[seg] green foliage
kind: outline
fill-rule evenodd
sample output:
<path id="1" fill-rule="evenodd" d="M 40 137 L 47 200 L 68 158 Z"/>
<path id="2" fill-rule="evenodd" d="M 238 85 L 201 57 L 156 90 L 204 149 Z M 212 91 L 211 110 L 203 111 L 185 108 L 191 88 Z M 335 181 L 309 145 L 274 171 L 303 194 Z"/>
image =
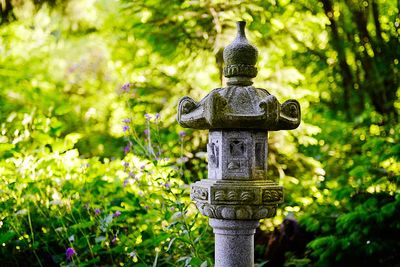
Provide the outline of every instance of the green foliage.
<path id="1" fill-rule="evenodd" d="M 318 259 L 316 266 L 389 266 L 397 262 L 396 256 L 399 246 L 397 238 L 400 228 L 398 211 L 400 203 L 398 188 L 400 180 L 398 145 L 400 138 L 400 130 L 399 125 L 380 126 L 383 117 L 375 114 L 375 119 L 371 117 L 360 117 L 357 124 L 344 123 L 333 119 L 328 120 L 321 117 L 317 118 L 324 126 L 325 131 L 318 134 L 317 138 L 325 141 L 320 143 L 319 147 L 303 147 L 306 153 L 321 152 L 321 161 L 326 172 L 324 179 L 318 184 L 316 193 L 320 198 L 308 207 L 308 211 L 301 217 L 301 222 L 311 231 L 318 234 L 317 238 L 309 244 L 310 256 Z"/>
<path id="2" fill-rule="evenodd" d="M 287 253 L 286 266 L 387 266 L 398 263 L 396 255 L 400 248 L 399 237 L 400 128 L 398 122 L 399 99 L 398 62 L 399 8 L 394 1 L 273 1 L 168 1 L 76 1 L 5 1 L 0 2 L 0 256 L 2 263 L 12 266 L 24 261 L 37 266 L 59 265 L 106 266 L 204 266 L 212 264 L 213 246 L 211 228 L 190 202 L 188 184 L 206 177 L 206 132 L 188 130 L 185 135 L 175 122 L 176 104 L 179 98 L 188 94 L 199 100 L 212 89 L 222 85 L 222 50 L 233 38 L 235 20 L 242 19 L 248 22 L 248 37 L 259 49 L 258 76 L 255 80 L 256 86 L 266 88 L 282 102 L 289 98 L 299 99 L 304 120 L 297 130 L 270 133 L 268 175 L 285 186 L 285 201 L 274 218 L 262 221 L 261 229 L 272 230 L 291 212 L 313 236 L 304 256 Z M 74 253 L 67 259 L 66 248 L 73 248 Z M 257 259 L 261 266 L 266 259 Z"/>
<path id="3" fill-rule="evenodd" d="M 3 154 L 3 160 L 0 165 L 1 190 L 2 194 L 0 208 L 1 228 L 0 232 L 2 263 L 11 266 L 23 259 L 44 266 L 54 263 L 65 265 L 65 252 L 68 247 L 73 247 L 77 254 L 71 258 L 73 263 L 85 266 L 96 264 L 107 265 L 132 264 L 139 261 L 143 264 L 175 265 L 181 258 L 185 258 L 186 264 L 206 261 L 211 252 L 206 243 L 210 234 L 207 225 L 202 223 L 188 197 L 188 188 L 178 176 L 179 167 L 174 167 L 170 160 L 159 160 L 153 162 L 139 158 L 130 153 L 122 160 L 113 160 L 105 159 L 101 162 L 98 158 L 81 159 L 77 150 L 73 148 L 80 136 L 70 134 L 61 140 L 52 136 L 51 119 L 36 114 L 34 121 L 28 121 L 28 115 L 24 114 L 22 121 L 11 115 L 3 126 L 1 140 L 11 139 L 9 143 L 14 145 L 1 148 L 8 152 Z M 20 131 L 23 135 L 8 134 L 8 129 L 15 132 Z"/>

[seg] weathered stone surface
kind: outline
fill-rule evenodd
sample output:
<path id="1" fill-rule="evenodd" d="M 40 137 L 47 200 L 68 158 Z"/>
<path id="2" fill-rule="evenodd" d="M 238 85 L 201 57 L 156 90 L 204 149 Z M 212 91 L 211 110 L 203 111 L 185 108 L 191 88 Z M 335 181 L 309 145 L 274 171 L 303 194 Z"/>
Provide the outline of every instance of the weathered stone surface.
<path id="1" fill-rule="evenodd" d="M 271 95 L 267 90 L 250 86 L 237 86 L 233 85 L 223 88 L 217 88 L 212 91 L 202 100 L 198 103 L 189 97 L 182 98 L 179 103 L 177 120 L 182 127 L 198 129 L 251 129 L 271 131 L 282 130 L 288 130 L 297 128 L 301 121 L 300 106 L 296 100 L 289 100 L 281 105 L 278 101 L 275 96 Z"/>
<path id="2" fill-rule="evenodd" d="M 278 204 L 283 202 L 283 188 L 273 181 L 268 179 L 267 174 L 267 156 L 268 152 L 267 141 L 268 133 L 263 131 L 247 131 L 233 130 L 229 131 L 223 130 L 211 130 L 209 134 L 208 153 L 209 157 L 208 168 L 208 179 L 203 180 L 191 185 L 191 198 L 196 204 L 199 210 L 202 214 L 211 218 L 238 220 L 255 220 L 274 216 Z"/>
<path id="3" fill-rule="evenodd" d="M 206 216 L 212 218 L 236 220 L 255 220 L 275 216 L 277 205 L 283 202 L 283 188 L 275 183 L 270 181 L 242 181 L 220 180 L 214 180 L 206 179 L 191 185 L 191 198 L 195 203 L 201 213 Z"/>
<path id="4" fill-rule="evenodd" d="M 215 236 L 215 267 L 249 267 L 254 266 L 254 238 L 255 230 L 259 224 L 258 220 L 240 221 L 210 219 L 209 224 L 213 229 Z"/>
<path id="5" fill-rule="evenodd" d="M 255 67 L 258 52 L 256 48 L 247 41 L 244 30 L 245 22 L 238 22 L 238 34 L 235 40 L 224 49 L 224 60 L 226 65 L 224 69 L 224 76 L 228 78 L 227 87 L 214 89 L 198 103 L 188 96 L 183 97 L 179 102 L 177 119 L 180 125 L 187 128 L 202 129 L 254 129 L 267 131 L 288 130 L 297 128 L 300 123 L 301 117 L 300 104 L 295 100 L 288 100 L 281 105 L 276 98 L 265 89 L 253 87 L 251 79 L 257 75 L 257 70 Z"/>
<path id="6" fill-rule="evenodd" d="M 255 66 L 258 52 L 256 48 L 247 41 L 244 30 L 245 22 L 238 22 L 238 36 L 224 51 L 224 59 L 225 63 L 224 74 L 227 79 L 227 87 L 214 89 L 198 103 L 189 97 L 182 98 L 179 103 L 177 117 L 179 124 L 185 127 L 197 129 L 209 129 L 209 142 L 207 146 L 208 156 L 208 178 L 197 182 L 191 185 L 191 198 L 201 213 L 210 218 L 209 223 L 213 227 L 215 235 L 215 267 L 249 267 L 254 266 L 254 235 L 259 219 L 275 216 L 278 204 L 283 202 L 283 188 L 277 184 L 275 180 L 267 177 L 268 131 L 287 130 L 298 127 L 301 117 L 299 103 L 295 100 L 288 100 L 281 105 L 276 98 L 264 89 L 253 87 L 251 79 L 256 76 L 257 70 Z"/>
<path id="7" fill-rule="evenodd" d="M 205 202 L 211 204 L 252 205 L 271 205 L 283 203 L 283 189 L 282 187 L 273 182 L 263 181 L 245 182 L 219 181 L 204 179 L 191 185 L 191 198 L 197 202 Z"/>
<path id="8" fill-rule="evenodd" d="M 268 133 L 264 131 L 242 131 L 236 130 L 229 131 L 213 130 L 209 132 L 209 142 L 207 148 L 209 157 L 208 166 L 208 178 L 220 180 L 222 179 L 241 180 L 265 180 L 267 177 L 267 143 Z"/>
<path id="9" fill-rule="evenodd" d="M 233 42 L 226 47 L 223 52 L 223 56 L 224 62 L 226 66 L 224 70 L 225 77 L 240 76 L 256 77 L 257 72 L 256 68 L 254 67 L 257 61 L 258 51 L 256 47 L 248 42 L 245 32 L 245 21 L 241 21 L 237 22 L 237 26 L 238 30 L 237 35 Z M 251 72 L 252 69 L 255 69 L 254 73 Z"/>

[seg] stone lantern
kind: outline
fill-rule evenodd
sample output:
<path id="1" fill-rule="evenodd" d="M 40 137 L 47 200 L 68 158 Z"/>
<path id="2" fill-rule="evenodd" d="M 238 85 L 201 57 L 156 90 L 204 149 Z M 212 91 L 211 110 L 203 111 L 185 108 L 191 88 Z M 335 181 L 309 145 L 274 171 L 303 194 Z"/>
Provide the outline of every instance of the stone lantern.
<path id="1" fill-rule="evenodd" d="M 256 47 L 249 43 L 245 35 L 245 21 L 237 22 L 238 32 L 235 40 L 224 49 L 224 75 L 227 79 L 227 86 L 213 90 L 198 103 L 186 95 L 179 101 L 177 120 L 181 126 L 188 128 L 209 130 L 209 142 L 207 147 L 208 157 L 208 178 L 197 182 L 191 185 L 191 198 L 195 203 L 201 214 L 208 217 L 215 234 L 215 267 L 248 267 L 254 265 L 254 234 L 260 219 L 275 216 L 277 205 L 283 202 L 283 188 L 277 184 L 275 180 L 267 176 L 268 131 L 289 130 L 297 128 L 300 123 L 300 106 L 296 100 L 288 100 L 282 104 L 265 89 L 254 87 L 252 80 L 257 74 L 256 64 L 258 53 Z"/>

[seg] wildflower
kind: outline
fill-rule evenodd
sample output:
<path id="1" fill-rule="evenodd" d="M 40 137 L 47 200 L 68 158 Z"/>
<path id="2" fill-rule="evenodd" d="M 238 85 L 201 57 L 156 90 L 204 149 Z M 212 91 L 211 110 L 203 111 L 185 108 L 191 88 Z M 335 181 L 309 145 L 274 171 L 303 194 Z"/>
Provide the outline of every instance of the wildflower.
<path id="1" fill-rule="evenodd" d="M 95 215 L 99 215 L 101 212 L 102 211 L 98 208 L 97 208 L 95 210 L 94 209 Z"/>
<path id="2" fill-rule="evenodd" d="M 128 183 L 128 179 L 125 179 L 122 186 L 123 188 L 126 187 L 127 183 Z"/>
<path id="3" fill-rule="evenodd" d="M 179 211 L 177 212 L 176 212 L 171 216 L 171 220 L 173 221 L 177 221 L 179 219 L 183 217 L 183 213 Z"/>
<path id="4" fill-rule="evenodd" d="M 124 162 L 123 165 L 126 169 L 127 168 L 129 167 L 129 162 Z"/>
<path id="5" fill-rule="evenodd" d="M 61 205 L 59 206 L 63 205 L 63 204 L 62 200 L 58 199 L 54 199 L 48 203 L 51 203 L 49 204 L 56 205 Z M 22 211 L 18 211 L 16 214 L 16 215 L 25 214 L 23 213 L 22 212 L 25 211 L 26 210 L 20 210 Z M 85 206 L 83 207 L 87 209 L 87 206 Z M 20 214 L 19 212 L 20 212 L 21 212 Z"/>
<path id="6" fill-rule="evenodd" d="M 134 178 L 135 178 L 135 174 L 131 171 L 128 173 L 129 177 Z"/>
<path id="7" fill-rule="evenodd" d="M 122 128 L 123 132 L 127 132 L 130 128 L 129 126 L 125 125 L 124 124 Z"/>
<path id="8" fill-rule="evenodd" d="M 114 236 L 114 237 L 111 242 L 113 244 L 115 244 L 117 240 L 117 236 Z"/>
<path id="9" fill-rule="evenodd" d="M 90 164 L 88 163 L 84 164 L 82 164 L 81 167 L 84 168 L 89 168 L 90 166 Z"/>
<path id="10" fill-rule="evenodd" d="M 116 211 L 113 215 L 114 219 L 115 217 L 119 217 L 121 214 L 121 212 L 120 211 Z"/>
<path id="11" fill-rule="evenodd" d="M 156 113 L 155 118 L 157 121 L 160 117 L 160 114 L 158 113 Z"/>
<path id="12" fill-rule="evenodd" d="M 150 129 L 145 129 L 144 132 L 145 135 L 148 136 L 149 136 L 150 131 L 148 130 Z"/>
<path id="13" fill-rule="evenodd" d="M 129 253 L 129 257 L 133 258 L 136 257 L 136 251 L 133 251 Z"/>
<path id="14" fill-rule="evenodd" d="M 170 188 L 170 184 L 168 182 L 164 184 L 165 188 L 168 189 Z"/>
<path id="15" fill-rule="evenodd" d="M 15 214 L 16 215 L 25 215 L 28 211 L 25 209 L 20 209 L 22 210 L 18 210 Z M 50 204 L 54 204 L 52 202 L 54 201 L 50 201 Z M 60 200 L 61 204 L 62 204 L 62 203 Z"/>
<path id="16" fill-rule="evenodd" d="M 143 116 L 145 117 L 147 121 L 148 121 L 153 117 L 149 114 L 147 113 Z"/>
<path id="17" fill-rule="evenodd" d="M 128 124 L 131 122 L 131 119 L 127 118 L 123 120 L 123 123 Z"/>
<path id="18" fill-rule="evenodd" d="M 178 157 L 177 162 L 178 164 L 182 164 L 188 161 L 190 159 L 188 157 L 184 156 L 179 158 Z"/>
<path id="19" fill-rule="evenodd" d="M 69 247 L 68 247 L 66 251 L 66 256 L 67 260 L 71 260 L 72 256 L 76 255 L 77 254 L 75 250 L 73 248 Z"/>
<path id="20" fill-rule="evenodd" d="M 128 92 L 132 84 L 130 83 L 125 83 L 121 88 L 122 91 L 124 92 Z"/>
<path id="21" fill-rule="evenodd" d="M 56 232 L 60 233 L 64 231 L 66 231 L 66 229 L 62 227 L 59 227 L 54 229 L 55 231 Z"/>
<path id="22" fill-rule="evenodd" d="M 179 134 L 179 135 L 182 139 L 185 135 L 186 137 L 186 132 L 184 131 L 180 131 Z"/>
<path id="23" fill-rule="evenodd" d="M 129 144 L 125 146 L 124 149 L 124 153 L 125 155 L 130 152 L 130 144 Z"/>
<path id="24" fill-rule="evenodd" d="M 67 70 L 68 73 L 73 73 L 79 66 L 79 65 L 75 63 L 76 64 L 72 64 Z"/>

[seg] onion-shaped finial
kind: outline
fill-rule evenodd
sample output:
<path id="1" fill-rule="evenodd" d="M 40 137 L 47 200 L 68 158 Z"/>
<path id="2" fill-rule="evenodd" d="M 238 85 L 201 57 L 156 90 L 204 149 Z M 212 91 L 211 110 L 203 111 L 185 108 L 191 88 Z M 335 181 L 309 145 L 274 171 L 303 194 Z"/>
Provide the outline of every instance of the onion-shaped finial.
<path id="1" fill-rule="evenodd" d="M 228 78 L 233 77 L 247 77 L 254 78 L 257 74 L 257 70 L 255 67 L 258 55 L 258 51 L 256 47 L 248 42 L 245 33 L 245 28 L 246 22 L 240 20 L 237 24 L 237 35 L 233 42 L 224 49 L 223 56 L 225 64 L 224 72 L 224 76 Z"/>

